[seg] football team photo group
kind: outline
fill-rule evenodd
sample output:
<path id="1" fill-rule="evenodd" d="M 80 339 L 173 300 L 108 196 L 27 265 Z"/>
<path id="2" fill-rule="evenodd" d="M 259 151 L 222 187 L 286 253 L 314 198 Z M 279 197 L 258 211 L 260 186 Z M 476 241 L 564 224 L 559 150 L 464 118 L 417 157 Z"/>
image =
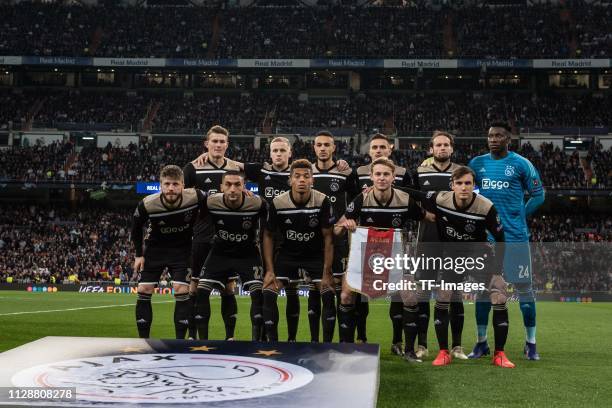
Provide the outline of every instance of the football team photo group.
<path id="1" fill-rule="evenodd" d="M 271 139 L 269 163 L 240 163 L 224 157 L 230 138 L 228 130 L 218 125 L 211 127 L 204 137 L 204 153 L 182 168 L 167 164 L 159 174 L 161 192 L 145 197 L 136 208 L 131 236 L 135 247 L 134 271 L 139 273 L 136 323 L 140 337 L 149 338 L 153 321 L 151 302 L 153 291 L 166 267 L 171 277 L 175 298 L 174 321 L 176 338 L 208 340 L 210 324 L 224 325 L 226 341 L 234 340 L 238 312 L 235 294 L 237 281 L 250 295 L 249 314 L 253 341 L 295 341 L 300 317 L 299 286 L 308 286 L 307 306 L 310 337 L 299 341 L 332 342 L 337 327 L 339 342 L 352 342 L 367 342 L 368 298 L 349 287 L 345 279 L 349 242 L 347 236 L 360 227 L 376 229 L 414 229 L 418 250 L 433 253 L 441 248 L 427 243 L 471 243 L 445 251 L 447 255 L 461 256 L 488 247 L 491 256 L 477 278 L 484 281 L 487 288 L 476 295 L 477 342 L 468 355 L 461 344 L 465 318 L 462 291 L 409 290 L 390 295 L 388 328 L 392 333 L 391 351 L 409 363 L 421 363 L 429 357 L 428 328 L 432 317 L 439 349 L 431 364 L 435 366 L 449 365 L 453 359 L 476 359 L 492 354 L 492 364 L 505 368 L 516 367 L 503 352 L 509 329 L 507 285 L 514 284 L 525 332 L 524 359 L 540 360 L 536 345 L 536 303 L 532 286 L 527 220 L 545 200 L 540 176 L 529 160 L 509 150 L 511 130 L 507 123 L 492 123 L 487 134 L 489 153 L 471 159 L 468 166 L 453 163 L 454 135 L 442 130 L 433 132 L 429 145 L 431 157 L 414 170 L 396 166 L 390 158 L 394 144 L 381 132 L 372 136 L 369 143 L 370 164 L 353 169 L 333 156 L 336 146 L 332 132 L 318 131 L 313 142 L 317 162 L 292 157 L 291 144 L 284 136 Z M 430 269 L 413 274 L 413 279 L 462 281 L 467 275 Z M 281 289 L 286 295 L 287 334 L 279 335 L 278 325 L 280 316 L 277 300 Z M 221 296 L 221 316 L 211 316 L 210 296 L 216 289 Z M 487 332 L 491 308 L 494 333 L 494 350 L 489 349 Z M 246 189 L 246 181 L 254 181 L 262 195 L 255 195 Z M 449 325 L 453 341 L 449 347 Z M 507 188 L 489 188 L 498 184 Z M 520 245 L 501 246 L 506 242 Z"/>
<path id="2" fill-rule="evenodd" d="M 0 0 L 0 407 L 247 408 L 476 408 L 612 408 L 612 115 L 612 0 Z"/>

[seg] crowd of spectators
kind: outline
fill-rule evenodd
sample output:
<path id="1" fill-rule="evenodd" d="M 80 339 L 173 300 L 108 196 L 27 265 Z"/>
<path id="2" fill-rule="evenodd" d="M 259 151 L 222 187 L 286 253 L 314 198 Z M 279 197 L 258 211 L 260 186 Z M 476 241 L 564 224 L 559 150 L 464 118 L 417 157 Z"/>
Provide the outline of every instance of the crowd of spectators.
<path id="1" fill-rule="evenodd" d="M 612 240 L 612 216 L 604 214 L 545 214 L 530 218 L 529 223 L 532 245 L 532 256 L 536 285 L 540 288 L 548 290 L 557 290 L 606 292 L 612 290 L 612 270 L 606 256 L 611 252 L 610 244 Z"/>
<path id="2" fill-rule="evenodd" d="M 97 207 L 68 208 L 63 206 L 15 205 L 0 205 L 0 283 L 11 277 L 13 282 L 50 283 L 120 280 L 124 283 L 135 280 L 136 276 L 131 272 L 134 254 L 130 240 L 131 209 L 116 209 Z M 604 215 L 594 215 L 586 216 L 573 214 L 557 215 L 546 214 L 532 217 L 529 222 L 533 245 L 532 252 L 537 288 L 541 290 L 565 290 L 612 291 L 612 270 L 606 259 L 612 237 L 612 217 Z"/>
<path id="3" fill-rule="evenodd" d="M 255 6 L 240 8 L 103 6 L 66 5 L 25 2 L 0 6 L 3 34 L 0 38 L 0 55 L 138 57 L 299 58 L 529 58 L 608 57 L 612 50 L 612 33 L 607 28 L 612 17 L 612 8 L 607 4 L 591 4 L 581 1 L 497 7 L 478 5 L 455 7 L 442 7 L 438 4 L 403 7 L 351 6 L 308 7 L 303 5 L 291 7 Z"/>
<path id="4" fill-rule="evenodd" d="M 222 123 L 235 133 L 243 133 L 252 134 L 261 129 L 268 114 L 274 110 L 278 98 L 264 94 L 246 95 L 235 94 L 231 95 L 213 95 L 196 94 L 191 98 L 175 97 L 165 97 L 160 99 L 160 106 L 153 124 L 153 131 L 160 133 L 203 133 L 214 124 Z"/>
<path id="5" fill-rule="evenodd" d="M 125 282 L 132 278 L 132 265 L 134 256 L 129 239 L 130 233 L 131 211 L 99 208 L 79 208 L 71 210 L 60 206 L 44 207 L 33 205 L 10 205 L 2 204 L 0 208 L 0 274 L 4 283 L 9 276 L 16 281 L 43 282 L 60 282 L 76 279 L 80 281 L 93 280 L 110 280 L 115 277 L 119 277 Z"/>
<path id="6" fill-rule="evenodd" d="M 32 99 L 26 97 L 20 93 L 16 94 L 2 90 L 0 90 L 0 130 L 21 129 L 22 125 L 28 120 L 28 113 Z"/>
<path id="7" fill-rule="evenodd" d="M 283 133 L 307 133 L 321 128 L 338 129 L 352 133 L 360 131 L 368 133 L 375 129 L 392 129 L 400 136 L 440 129 L 447 129 L 457 134 L 485 129 L 492 122 L 499 119 L 510 120 L 517 128 L 529 130 L 577 127 L 612 127 L 612 95 L 598 97 L 592 94 L 580 95 L 516 93 L 478 93 L 444 94 L 432 93 L 385 95 L 359 93 L 346 97 L 313 97 L 304 99 L 293 93 L 269 93 L 261 92 L 220 94 L 208 93 L 196 93 L 189 97 L 170 93 L 152 94 L 145 93 L 129 96 L 124 92 L 63 92 L 0 93 L 0 127 L 7 127 L 9 122 L 23 124 L 30 108 L 40 104 L 34 115 L 34 128 L 62 128 L 69 124 L 80 125 L 85 131 L 94 125 L 112 125 L 112 129 L 140 130 L 153 106 L 158 105 L 153 116 L 152 129 L 153 133 L 177 133 L 200 134 L 214 124 L 222 123 L 236 134 L 253 134 L 265 128 Z"/>
<path id="8" fill-rule="evenodd" d="M 59 127 L 63 125 L 73 123 L 86 125 L 97 124 L 111 124 L 117 129 L 121 128 L 128 131 L 136 131 L 147 112 L 150 99 L 143 96 L 128 96 L 124 93 L 103 93 L 93 92 L 89 93 L 71 92 L 54 92 L 42 97 L 41 109 L 36 114 L 34 127 Z M 40 93 L 32 94 L 33 99 L 41 99 Z"/>
<path id="9" fill-rule="evenodd" d="M 164 165 L 173 164 L 184 165 L 203 152 L 203 144 L 195 142 L 175 142 L 155 140 L 151 143 L 144 139 L 138 144 L 131 144 L 125 147 L 108 144 L 104 149 L 91 146 L 76 150 L 72 142 L 55 142 L 46 146 L 38 144 L 27 147 L 11 147 L 0 151 L 0 181 L 5 180 L 26 182 L 63 181 L 98 183 L 129 183 L 156 180 L 159 171 Z M 604 150 L 601 145 L 594 145 L 587 157 L 594 172 L 591 178 L 587 177 L 583 168 L 584 164 L 577 151 L 566 151 L 550 143 L 544 143 L 534 147 L 529 142 L 513 149 L 530 160 L 539 171 L 545 186 L 552 189 L 567 188 L 610 188 L 609 180 L 612 173 L 612 149 Z M 251 141 L 231 141 L 227 154 L 230 158 L 244 162 L 262 162 L 269 159 L 268 148 L 256 149 Z M 407 147 L 397 146 L 391 158 L 399 165 L 414 170 L 428 155 L 428 145 L 419 143 Z M 336 156 L 354 167 L 369 163 L 367 155 L 359 154 L 360 146 L 356 146 L 356 138 L 352 138 L 337 142 Z M 479 142 L 458 140 L 453 158 L 456 163 L 467 164 L 471 158 L 487 151 L 485 140 Z M 305 140 L 296 137 L 293 141 L 293 158 L 307 158 L 315 161 L 312 139 Z"/>

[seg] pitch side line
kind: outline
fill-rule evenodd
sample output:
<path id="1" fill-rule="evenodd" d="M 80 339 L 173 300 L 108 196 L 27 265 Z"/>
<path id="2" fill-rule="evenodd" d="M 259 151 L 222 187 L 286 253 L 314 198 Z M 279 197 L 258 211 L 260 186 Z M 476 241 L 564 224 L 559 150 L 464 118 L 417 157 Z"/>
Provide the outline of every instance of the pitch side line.
<path id="1" fill-rule="evenodd" d="M 117 307 L 123 307 L 130 306 L 135 307 L 135 303 L 128 303 L 130 304 L 112 305 L 95 306 L 89 307 L 85 307 L 62 309 L 48 310 L 32 311 L 18 312 L 4 313 L 0 314 L 0 316 L 6 316 L 28 314 L 48 313 L 55 312 L 74 311 L 92 309 L 97 309 Z M 174 303 L 174 300 L 168 300 L 170 301 L 151 302 L 154 304 L 170 303 Z"/>

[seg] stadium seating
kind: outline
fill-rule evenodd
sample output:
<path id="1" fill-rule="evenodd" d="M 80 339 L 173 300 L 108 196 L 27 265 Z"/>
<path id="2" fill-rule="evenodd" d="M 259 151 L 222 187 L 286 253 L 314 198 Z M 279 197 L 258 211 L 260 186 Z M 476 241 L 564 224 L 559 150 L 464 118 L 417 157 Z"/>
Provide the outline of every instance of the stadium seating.
<path id="1" fill-rule="evenodd" d="M 104 148 L 87 147 L 74 154 L 73 143 L 55 143 L 46 146 L 14 147 L 0 151 L 0 180 L 30 182 L 39 181 L 62 181 L 130 183 L 141 180 L 156 180 L 159 169 L 166 164 L 185 164 L 197 157 L 202 151 L 201 143 L 144 142 L 139 145 L 133 144 L 125 148 L 109 145 Z M 604 150 L 601 145 L 594 146 L 587 157 L 594 172 L 594 178 L 589 180 L 585 175 L 577 152 L 569 153 L 545 143 L 536 148 L 526 143 L 518 151 L 531 160 L 540 172 L 545 186 L 552 188 L 609 188 L 612 175 L 612 149 Z M 427 155 L 427 147 L 418 145 L 416 149 L 394 151 L 393 158 L 396 163 L 410 169 L 415 169 Z M 261 151 L 250 145 L 230 146 L 228 156 L 237 160 L 260 162 L 268 159 L 269 153 L 265 149 Z M 466 164 L 472 157 L 487 151 L 483 141 L 479 143 L 462 143 L 456 147 L 455 161 Z M 354 153 L 354 138 L 350 143 L 338 143 L 337 156 L 355 166 L 367 163 L 367 158 Z M 298 139 L 293 144 L 294 158 L 302 157 L 314 160 L 312 143 Z"/>
<path id="2" fill-rule="evenodd" d="M 0 210 L 0 282 L 5 282 L 7 276 L 12 276 L 15 282 L 48 282 L 53 275 L 58 283 L 68 279 L 69 275 L 76 275 L 80 281 L 93 281 L 110 280 L 118 276 L 125 283 L 135 278 L 132 274 L 133 251 L 129 237 L 131 217 L 131 209 L 88 208 L 68 209 L 64 206 L 10 205 L 2 204 Z M 556 290 L 590 290 L 603 291 L 612 290 L 612 276 L 607 275 L 606 257 L 602 254 L 576 259 L 570 257 L 561 259 L 549 253 L 545 244 L 536 259 L 547 263 L 547 269 L 559 272 L 549 276 L 536 276 L 537 287 L 542 290 L 548 281 L 552 281 Z M 612 217 L 603 215 L 582 216 L 574 214 L 564 214 L 546 215 L 530 219 L 531 240 L 535 242 L 603 242 L 612 240 Z M 584 266 L 580 268 L 561 268 L 568 262 Z M 592 247 L 592 251 L 607 251 L 607 247 Z M 581 276 L 564 272 L 581 270 Z"/>
<path id="3" fill-rule="evenodd" d="M 484 94 L 480 93 L 444 94 L 378 95 L 361 93 L 347 98 L 311 98 L 306 101 L 299 100 L 296 94 L 209 94 L 197 93 L 190 97 L 166 93 L 131 96 L 118 92 L 29 92 L 14 94 L 5 91 L 0 95 L 7 103 L 0 104 L 0 127 L 7 127 L 10 120 L 13 129 L 20 130 L 27 118 L 32 118 L 34 127 L 82 130 L 110 128 L 139 131 L 153 105 L 157 104 L 151 130 L 156 133 L 175 133 L 200 134 L 214 124 L 223 124 L 235 134 L 253 134 L 265 126 L 283 133 L 311 134 L 322 128 L 332 129 L 337 134 L 353 134 L 358 131 L 370 132 L 374 129 L 389 129 L 407 137 L 415 132 L 447 129 L 458 134 L 474 131 L 481 132 L 491 122 L 498 119 L 511 120 L 517 128 L 546 129 L 577 127 L 612 127 L 612 95 L 597 97 L 591 94 L 573 95 L 504 93 Z M 39 107 L 34 113 L 30 108 L 35 106 Z"/>
<path id="4" fill-rule="evenodd" d="M 218 9 L 199 7 L 95 7 L 78 5 L 37 4 L 26 2 L 0 7 L 4 22 L 3 35 L 0 39 L 0 55 L 136 57 L 301 58 L 351 57 L 356 58 L 433 58 L 448 57 L 481 58 L 486 57 L 509 58 L 563 58 L 572 57 L 593 58 L 610 56 L 612 49 L 611 34 L 603 29 L 612 18 L 610 5 L 591 4 L 588 8 L 578 2 L 490 8 L 484 13 L 479 5 L 456 8 L 438 6 L 435 2 L 431 6 L 391 7 L 257 7 Z"/>

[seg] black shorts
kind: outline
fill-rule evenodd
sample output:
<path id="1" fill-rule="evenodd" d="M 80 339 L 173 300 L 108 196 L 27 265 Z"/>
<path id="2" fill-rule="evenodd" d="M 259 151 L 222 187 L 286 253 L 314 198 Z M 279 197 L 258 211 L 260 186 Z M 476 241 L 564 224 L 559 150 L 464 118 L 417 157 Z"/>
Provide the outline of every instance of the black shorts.
<path id="1" fill-rule="evenodd" d="M 332 265 L 332 272 L 333 276 L 338 278 L 343 276 L 348 262 L 348 244 L 339 243 L 334 246 L 334 257 Z"/>
<path id="2" fill-rule="evenodd" d="M 244 289 L 248 290 L 251 284 L 256 283 L 261 283 L 263 279 L 263 268 L 261 259 L 258 253 L 254 253 L 249 256 L 239 258 L 235 256 L 221 254 L 211 251 L 205 262 L 200 275 L 199 281 L 209 282 L 224 288 L 231 281 L 239 278 L 242 283 Z"/>
<path id="3" fill-rule="evenodd" d="M 274 264 L 276 279 L 290 283 L 311 282 L 315 283 L 321 281 L 323 273 L 323 260 L 322 256 L 318 259 L 309 259 L 293 258 L 281 253 L 277 257 Z"/>
<path id="4" fill-rule="evenodd" d="M 173 283 L 189 285 L 190 276 L 189 263 L 190 253 L 189 249 L 183 248 L 165 248 L 147 247 L 144 252 L 144 267 L 139 279 L 139 283 L 146 284 L 158 284 L 160 278 L 165 268 L 167 267 Z"/>
<path id="5" fill-rule="evenodd" d="M 191 253 L 191 269 L 192 273 L 191 280 L 196 282 L 199 278 L 200 272 L 210 252 L 211 248 L 211 244 L 208 242 L 195 242 L 195 240 L 192 244 Z"/>

